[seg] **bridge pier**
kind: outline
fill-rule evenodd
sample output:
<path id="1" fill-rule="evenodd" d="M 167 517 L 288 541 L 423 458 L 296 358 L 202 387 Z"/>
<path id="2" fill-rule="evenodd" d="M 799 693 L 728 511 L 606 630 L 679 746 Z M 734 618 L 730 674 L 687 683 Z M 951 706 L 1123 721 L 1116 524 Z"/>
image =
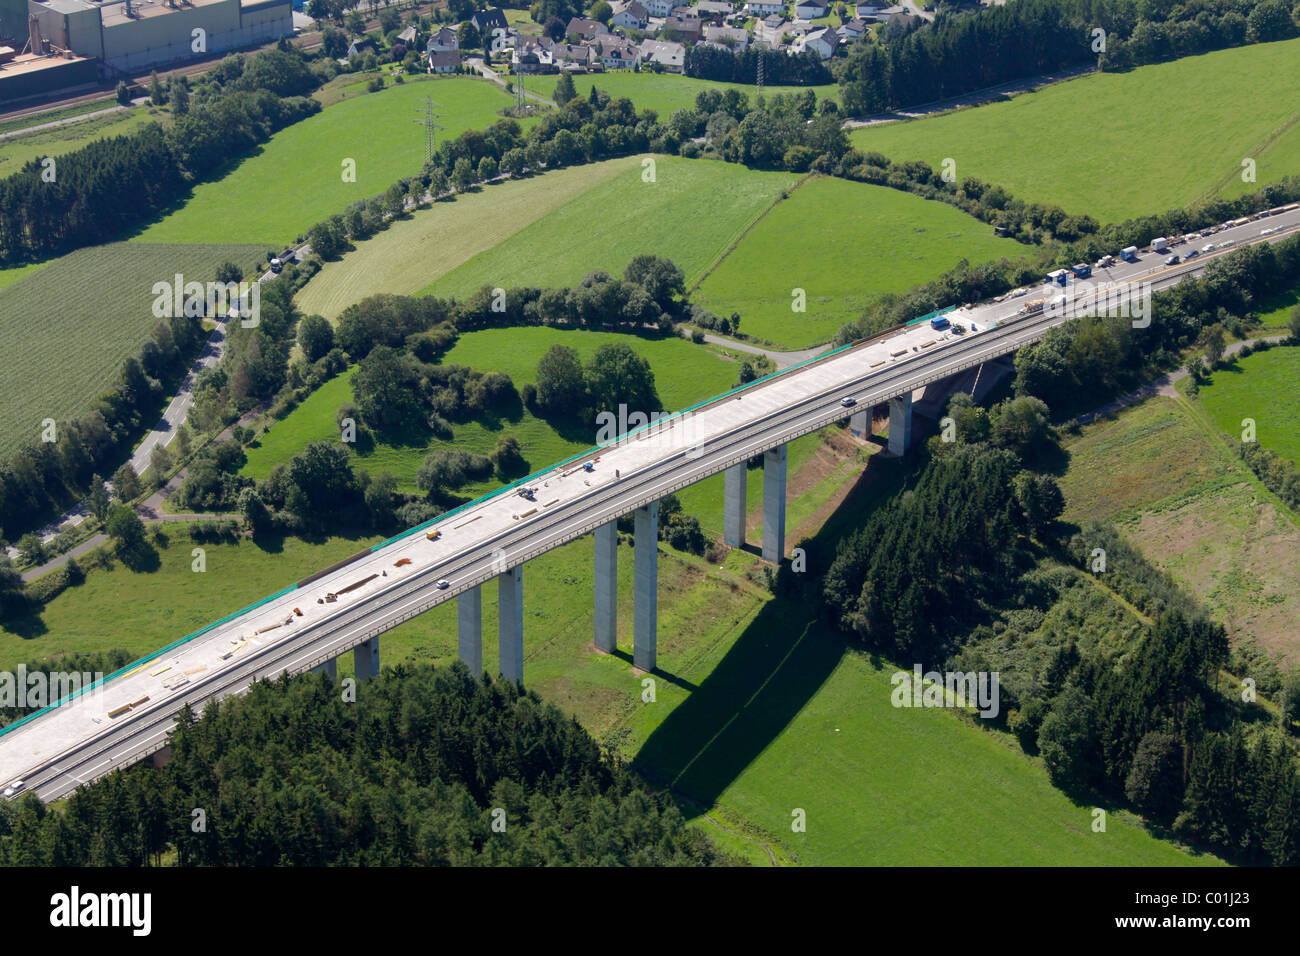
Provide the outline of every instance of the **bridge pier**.
<path id="1" fill-rule="evenodd" d="M 763 468 L 764 480 L 764 509 L 762 559 L 775 564 L 781 561 L 784 551 L 786 511 L 786 488 L 788 445 L 784 444 L 765 452 Z"/>
<path id="2" fill-rule="evenodd" d="M 458 657 L 465 663 L 475 680 L 481 680 L 483 674 L 481 622 L 481 584 L 461 593 L 457 598 L 458 632 Z"/>
<path id="3" fill-rule="evenodd" d="M 523 615 L 522 564 L 498 575 L 499 603 L 499 656 L 501 677 L 522 685 L 523 651 Z"/>
<path id="4" fill-rule="evenodd" d="M 863 408 L 853 413 L 849 420 L 849 431 L 852 436 L 861 439 L 868 438 L 870 431 L 870 412 L 868 408 Z"/>
<path id="5" fill-rule="evenodd" d="M 655 501 L 634 511 L 634 645 L 633 662 L 635 667 L 647 672 L 655 670 L 657 659 L 657 563 L 658 559 L 657 540 L 659 503 Z"/>
<path id="6" fill-rule="evenodd" d="M 729 547 L 736 548 L 743 547 L 745 543 L 745 530 L 747 499 L 747 463 L 743 461 L 725 470 L 724 501 L 724 541 Z"/>
<path id="7" fill-rule="evenodd" d="M 358 683 L 363 682 L 378 675 L 379 669 L 379 638 L 375 636 L 355 647 L 353 651 L 355 677 Z"/>
<path id="8" fill-rule="evenodd" d="M 617 518 L 597 528 L 594 533 L 595 545 L 594 590 L 595 646 L 601 651 L 612 652 L 616 649 L 617 637 L 617 555 L 618 541 Z"/>
<path id="9" fill-rule="evenodd" d="M 337 658 L 331 658 L 312 669 L 312 674 L 321 673 L 327 674 L 333 680 L 337 680 Z"/>
<path id="10" fill-rule="evenodd" d="M 889 400 L 889 425 L 888 448 L 891 453 L 900 456 L 904 455 L 910 447 L 912 427 L 912 395 L 910 391 Z"/>

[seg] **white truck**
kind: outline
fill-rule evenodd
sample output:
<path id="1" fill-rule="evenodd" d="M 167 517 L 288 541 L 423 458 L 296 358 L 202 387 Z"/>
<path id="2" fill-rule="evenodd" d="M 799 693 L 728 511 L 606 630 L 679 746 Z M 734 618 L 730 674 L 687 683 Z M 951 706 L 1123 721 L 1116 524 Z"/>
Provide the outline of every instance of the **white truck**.
<path id="1" fill-rule="evenodd" d="M 1152 240 L 1152 250 L 1158 253 L 1163 253 L 1168 251 L 1168 243 L 1166 237 L 1158 237 Z"/>

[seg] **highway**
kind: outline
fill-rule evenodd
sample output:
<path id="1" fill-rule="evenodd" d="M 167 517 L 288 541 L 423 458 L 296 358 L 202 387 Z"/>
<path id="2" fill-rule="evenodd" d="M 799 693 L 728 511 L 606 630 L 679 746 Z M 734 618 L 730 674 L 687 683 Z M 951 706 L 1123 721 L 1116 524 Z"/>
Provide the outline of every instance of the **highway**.
<path id="1" fill-rule="evenodd" d="M 273 596 L 153 655 L 95 690 L 0 734 L 0 781 L 22 780 L 46 801 L 163 747 L 182 702 L 199 709 L 208 700 L 245 691 L 252 680 L 305 671 L 542 553 L 732 465 L 867 408 L 1036 341 L 1069 317 L 1058 313 L 1020 314 L 1025 303 L 1049 294 L 1044 286 L 947 314 L 961 332 L 933 330 L 926 321 L 830 353 L 646 427 L 583 457 L 545 470 L 521 482 L 537 489 L 532 501 L 508 489 L 439 517 L 431 526 L 442 533 L 430 541 L 423 526 L 363 554 L 344 567 Z M 1214 251 L 1175 266 L 1164 265 L 1166 254 L 1148 253 L 1137 262 L 1117 264 L 1095 277 L 1134 286 L 1148 281 L 1154 290 L 1168 287 L 1227 252 Z M 1300 230 L 1299 209 L 1220 232 L 1197 243 L 1277 241 Z M 858 404 L 851 410 L 840 403 L 851 397 Z"/>

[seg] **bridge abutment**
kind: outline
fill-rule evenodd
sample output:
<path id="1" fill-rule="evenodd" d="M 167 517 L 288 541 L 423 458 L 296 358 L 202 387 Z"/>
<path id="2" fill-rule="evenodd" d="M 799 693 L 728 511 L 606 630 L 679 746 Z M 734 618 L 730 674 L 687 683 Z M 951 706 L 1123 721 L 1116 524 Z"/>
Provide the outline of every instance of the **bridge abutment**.
<path id="1" fill-rule="evenodd" d="M 617 557 L 618 541 L 617 518 L 597 528 L 594 533 L 595 545 L 594 589 L 595 646 L 601 651 L 612 652 L 616 649 L 617 635 Z"/>
<path id="2" fill-rule="evenodd" d="M 765 452 L 763 465 L 764 483 L 764 506 L 762 557 L 764 561 L 779 563 L 783 557 L 786 515 L 786 488 L 788 444 L 783 444 Z"/>
<path id="3" fill-rule="evenodd" d="M 634 517 L 634 644 L 633 662 L 635 667 L 647 672 L 655 669 L 657 658 L 657 569 L 658 555 L 657 542 L 659 503 L 656 501 L 635 510 Z"/>
<path id="4" fill-rule="evenodd" d="M 724 540 L 729 547 L 738 548 L 744 546 L 747 499 L 747 464 L 743 461 L 725 470 L 724 499 Z"/>
<path id="5" fill-rule="evenodd" d="M 457 598 L 458 642 L 458 657 L 465 663 L 475 680 L 481 680 L 483 672 L 482 656 L 481 609 L 481 584 L 461 593 Z"/>
<path id="6" fill-rule="evenodd" d="M 523 616 L 522 565 L 518 565 L 498 576 L 499 598 L 499 655 L 501 676 L 522 685 L 523 649 Z"/>

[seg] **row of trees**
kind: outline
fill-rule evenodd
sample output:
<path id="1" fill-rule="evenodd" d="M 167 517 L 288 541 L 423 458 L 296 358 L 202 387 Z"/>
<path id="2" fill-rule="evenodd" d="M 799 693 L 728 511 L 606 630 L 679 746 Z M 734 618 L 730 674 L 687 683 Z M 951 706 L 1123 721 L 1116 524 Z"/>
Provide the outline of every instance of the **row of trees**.
<path id="1" fill-rule="evenodd" d="M 510 683 L 479 681 L 458 664 L 451 668 L 403 665 L 383 671 L 350 704 L 326 678 L 310 676 L 256 684 L 248 694 L 207 705 L 200 719 L 184 708 L 171 739 L 172 759 L 160 772 L 139 765 L 78 789 L 58 813 L 30 797 L 0 806 L 0 861 L 12 866 L 157 866 L 171 853 L 179 866 L 706 865 L 728 862 L 698 830 L 689 829 L 667 795 L 656 795 L 603 751 L 576 721 Z M 203 826 L 195 826 L 197 808 L 202 810 Z"/>
<path id="2" fill-rule="evenodd" d="M 776 85 L 810 85 L 827 84 L 834 81 L 831 71 L 814 51 L 807 51 L 793 56 L 784 50 L 772 50 L 765 47 L 751 46 L 741 51 L 734 51 L 712 45 L 695 44 L 688 47 L 685 54 L 683 69 L 686 76 L 723 82 L 752 83 L 756 80 L 761 60 L 764 82 Z"/>

